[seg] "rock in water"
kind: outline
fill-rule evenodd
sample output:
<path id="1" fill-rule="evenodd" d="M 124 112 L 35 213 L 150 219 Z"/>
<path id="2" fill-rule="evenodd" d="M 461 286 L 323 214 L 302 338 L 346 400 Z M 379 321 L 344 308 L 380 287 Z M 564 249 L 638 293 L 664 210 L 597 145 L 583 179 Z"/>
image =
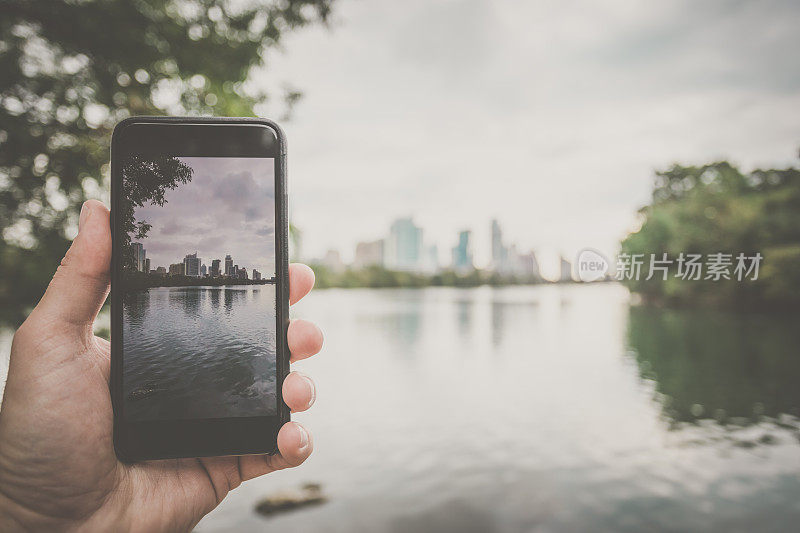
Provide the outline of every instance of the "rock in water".
<path id="1" fill-rule="evenodd" d="M 308 483 L 298 489 L 281 491 L 266 497 L 257 503 L 255 510 L 259 514 L 267 516 L 308 506 L 319 505 L 327 502 L 327 498 L 323 493 L 320 484 Z"/>
<path id="2" fill-rule="evenodd" d="M 129 401 L 136 401 L 148 398 L 158 392 L 165 390 L 167 390 L 163 388 L 159 388 L 156 384 L 150 383 L 145 385 L 134 390 L 129 393 L 128 398 Z"/>

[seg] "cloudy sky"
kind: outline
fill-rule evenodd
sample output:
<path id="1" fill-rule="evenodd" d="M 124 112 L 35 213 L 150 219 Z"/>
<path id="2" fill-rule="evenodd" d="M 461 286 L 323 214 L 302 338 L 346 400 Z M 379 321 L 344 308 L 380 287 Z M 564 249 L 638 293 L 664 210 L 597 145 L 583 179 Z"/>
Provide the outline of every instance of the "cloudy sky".
<path id="1" fill-rule="evenodd" d="M 304 231 L 305 255 L 318 256 L 335 247 L 348 259 L 357 241 L 384 236 L 393 217 L 413 215 L 432 242 L 438 243 L 443 261 L 461 228 L 474 228 L 478 260 L 488 258 L 490 218 L 498 216 L 508 237 L 524 246 L 572 254 L 586 245 L 613 252 L 619 239 L 636 223 L 636 210 L 648 200 L 654 170 L 675 162 L 700 163 L 727 157 L 749 170 L 757 165 L 794 165 L 800 141 L 800 2 L 785 0 L 738 1 L 732 0 L 645 2 L 614 1 L 413 0 L 340 0 L 330 29 L 312 28 L 287 37 L 283 51 L 268 55 L 268 71 L 255 77 L 257 84 L 279 88 L 287 81 L 306 93 L 286 127 L 289 143 L 289 185 L 291 220 Z"/>
<path id="2" fill-rule="evenodd" d="M 254 267 L 267 277 L 274 276 L 274 165 L 272 159 L 245 158 L 181 157 L 180 160 L 194 170 L 192 180 L 166 193 L 164 206 L 145 206 L 135 211 L 136 221 L 145 220 L 152 226 L 147 238 L 141 241 L 151 262 L 151 268 L 182 262 L 185 255 L 196 252 L 210 269 L 212 259 L 221 259 L 223 269 L 225 255 L 230 254 L 236 264 L 251 271 Z"/>

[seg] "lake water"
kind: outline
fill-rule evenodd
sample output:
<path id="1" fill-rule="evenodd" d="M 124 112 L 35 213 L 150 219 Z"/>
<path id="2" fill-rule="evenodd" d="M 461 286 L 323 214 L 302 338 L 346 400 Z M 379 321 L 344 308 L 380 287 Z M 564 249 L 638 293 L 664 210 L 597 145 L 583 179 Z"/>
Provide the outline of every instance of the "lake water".
<path id="1" fill-rule="evenodd" d="M 293 314 L 316 321 L 325 331 L 326 345 L 321 355 L 293 366 L 315 376 L 318 386 L 318 402 L 311 411 L 292 416 L 314 430 L 316 451 L 303 466 L 245 483 L 197 526 L 199 531 L 385 532 L 650 531 L 796 531 L 800 515 L 800 316 L 793 314 L 762 315 L 630 307 L 628 292 L 617 284 L 461 289 L 315 291 L 293 309 Z M 264 519 L 253 511 L 261 497 L 310 482 L 321 484 L 330 502 Z M 203 305 L 225 316 L 225 298 L 216 306 L 208 292 L 202 304 L 187 300 L 188 313 Z M 268 298 L 253 298 L 251 312 L 263 312 L 272 305 Z"/>
<path id="2" fill-rule="evenodd" d="M 798 317 L 749 315 L 630 308 L 627 290 L 615 284 L 463 289 L 385 290 L 331 290 L 314 292 L 292 312 L 321 324 L 327 343 L 321 355 L 295 366 L 318 380 L 318 401 L 310 412 L 293 416 L 314 430 L 316 451 L 304 466 L 245 483 L 199 524 L 198 531 L 386 532 L 427 531 L 479 532 L 554 531 L 787 531 L 800 523 L 800 366 Z M 309 482 L 320 483 L 330 502 L 265 519 L 252 511 L 260 497 Z"/>
<path id="3" fill-rule="evenodd" d="M 123 307 L 124 383 L 125 409 L 131 418 L 137 420 L 188 418 L 216 418 L 228 416 L 268 416 L 277 413 L 275 357 L 275 285 L 241 285 L 218 287 L 166 287 L 134 292 L 126 295 Z"/>

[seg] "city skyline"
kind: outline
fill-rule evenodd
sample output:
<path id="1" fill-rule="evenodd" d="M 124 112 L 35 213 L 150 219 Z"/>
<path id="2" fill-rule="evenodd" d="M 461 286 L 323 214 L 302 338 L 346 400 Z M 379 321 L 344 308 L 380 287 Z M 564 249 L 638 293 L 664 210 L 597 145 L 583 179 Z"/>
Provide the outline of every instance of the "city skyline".
<path id="1" fill-rule="evenodd" d="M 246 265 L 259 271 L 267 278 L 273 277 L 275 272 L 274 221 L 274 166 L 272 158 L 252 158 L 178 157 L 178 159 L 193 170 L 192 180 L 166 192 L 164 206 L 146 205 L 135 210 L 135 219 L 152 225 L 145 239 L 133 239 L 143 244 L 151 263 L 151 269 L 160 266 L 168 267 L 189 253 L 198 251 L 209 269 L 213 259 L 223 260 L 227 254 L 234 256 L 240 265 Z"/>
<path id="2" fill-rule="evenodd" d="M 213 258 L 207 263 L 197 251 L 186 254 L 182 260 L 165 264 L 154 264 L 146 255 L 147 249 L 139 242 L 132 242 L 131 247 L 135 256 L 134 267 L 139 272 L 160 274 L 183 275 L 190 277 L 230 277 L 256 280 L 269 279 L 275 276 L 268 276 L 264 277 L 263 273 L 256 268 L 237 264 L 230 254 L 225 254 L 225 270 L 221 269 L 222 259 L 218 258 Z"/>
<path id="3" fill-rule="evenodd" d="M 432 274 L 448 268 L 462 274 L 479 269 L 483 269 L 503 275 L 535 279 L 565 280 L 573 276 L 565 276 L 563 264 L 570 262 L 561 254 L 556 255 L 553 265 L 543 265 L 535 250 L 520 251 L 516 242 L 506 242 L 500 222 L 496 219 L 491 219 L 491 238 L 492 260 L 486 265 L 476 264 L 473 251 L 475 244 L 473 228 L 462 229 L 457 232 L 455 245 L 450 248 L 450 259 L 444 263 L 439 260 L 437 243 L 431 243 L 425 237 L 425 230 L 416 224 L 412 216 L 397 217 L 391 224 L 386 237 L 356 243 L 353 261 L 346 263 L 337 249 L 329 249 L 323 257 L 311 261 L 321 264 L 335 272 L 343 271 L 347 266 L 359 270 L 373 266 L 379 266 L 390 270 Z"/>

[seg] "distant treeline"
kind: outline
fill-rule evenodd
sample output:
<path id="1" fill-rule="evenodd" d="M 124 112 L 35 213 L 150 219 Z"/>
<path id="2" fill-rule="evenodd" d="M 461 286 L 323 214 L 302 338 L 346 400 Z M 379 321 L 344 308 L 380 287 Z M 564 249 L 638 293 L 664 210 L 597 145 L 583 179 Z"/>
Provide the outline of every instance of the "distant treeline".
<path id="1" fill-rule="evenodd" d="M 132 291 L 158 287 L 199 286 L 222 286 L 245 285 L 260 285 L 272 283 L 269 279 L 256 280 L 248 279 L 239 279 L 223 277 L 207 278 L 200 278 L 177 275 L 163 276 L 165 275 L 147 274 L 136 271 L 126 270 L 123 275 L 124 282 L 126 291 Z"/>
<path id="2" fill-rule="evenodd" d="M 321 264 L 311 263 L 316 277 L 315 288 L 357 288 L 362 287 L 375 288 L 446 286 L 455 287 L 475 287 L 483 285 L 491 285 L 495 286 L 543 283 L 542 278 L 504 275 L 482 270 L 475 270 L 465 273 L 457 273 L 451 269 L 434 274 L 426 274 L 391 270 L 378 266 L 371 266 L 360 270 L 348 269 L 339 272 L 335 272 Z"/>
<path id="3" fill-rule="evenodd" d="M 723 161 L 700 166 L 675 166 L 657 174 L 650 204 L 642 209 L 643 223 L 638 231 L 629 235 L 621 244 L 621 252 L 629 254 L 666 254 L 674 260 L 681 252 L 706 255 L 719 252 L 736 256 L 741 253 L 751 256 L 759 252 L 763 256 L 757 280 L 737 281 L 734 275 L 730 280 L 685 280 L 678 277 L 674 268 L 666 281 L 659 275 L 649 279 L 629 280 L 625 284 L 651 302 L 680 305 L 705 305 L 744 308 L 773 308 L 800 307 L 800 168 L 756 170 L 746 174 L 727 162 Z"/>

